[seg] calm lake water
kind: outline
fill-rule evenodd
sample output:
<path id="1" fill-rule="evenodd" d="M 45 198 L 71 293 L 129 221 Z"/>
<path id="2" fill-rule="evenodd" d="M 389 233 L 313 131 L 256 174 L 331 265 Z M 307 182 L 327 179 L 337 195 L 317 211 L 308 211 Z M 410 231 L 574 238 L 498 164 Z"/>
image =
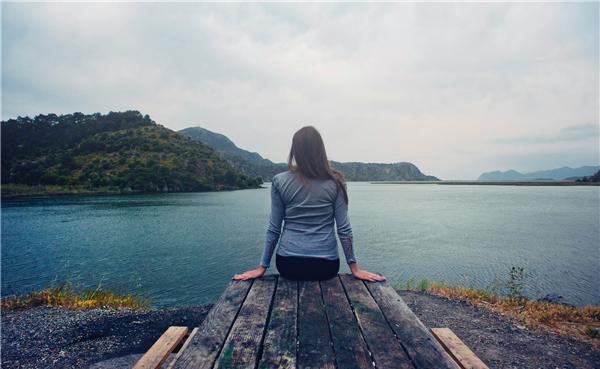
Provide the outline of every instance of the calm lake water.
<path id="1" fill-rule="evenodd" d="M 81 287 L 95 287 L 100 283 L 103 287 L 120 292 L 133 292 L 150 299 L 154 306 L 180 306 L 201 304 L 214 301 L 224 289 L 232 275 L 257 266 L 262 250 L 269 212 L 269 189 L 228 192 L 55 198 L 2 202 L 1 277 L 2 294 L 22 293 L 51 285 L 55 281 L 68 280 Z M 548 293 L 557 293 L 573 304 L 600 304 L 600 193 L 598 187 L 553 187 L 349 183 L 350 217 L 355 237 L 355 251 L 361 267 L 382 273 L 392 281 L 423 278 L 463 285 L 487 288 L 507 279 L 511 266 L 523 266 L 527 273 L 525 293 L 531 297 L 541 297 Z M 276 272 L 274 258 L 269 272 Z M 342 271 L 348 271 L 343 261 Z"/>

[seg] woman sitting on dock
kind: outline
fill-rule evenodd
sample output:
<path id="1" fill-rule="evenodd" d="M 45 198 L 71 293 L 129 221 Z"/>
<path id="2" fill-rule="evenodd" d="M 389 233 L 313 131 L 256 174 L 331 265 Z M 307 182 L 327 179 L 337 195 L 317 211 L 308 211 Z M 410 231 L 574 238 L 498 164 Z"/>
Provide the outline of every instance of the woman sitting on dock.
<path id="1" fill-rule="evenodd" d="M 269 266 L 273 252 L 278 244 L 276 255 L 276 267 L 282 277 L 294 280 L 323 280 L 335 277 L 339 271 L 340 264 L 334 225 L 334 220 L 346 260 L 353 275 L 359 279 L 371 281 L 384 281 L 385 277 L 359 268 L 354 254 L 352 229 L 347 215 L 348 207 L 348 197 L 345 180 L 342 173 L 330 167 L 321 135 L 313 126 L 300 128 L 294 135 L 288 161 L 288 171 L 273 176 L 271 187 L 271 212 L 265 245 L 259 267 L 234 276 L 234 280 L 246 280 L 261 277 Z M 283 232 L 280 230 L 283 222 Z"/>

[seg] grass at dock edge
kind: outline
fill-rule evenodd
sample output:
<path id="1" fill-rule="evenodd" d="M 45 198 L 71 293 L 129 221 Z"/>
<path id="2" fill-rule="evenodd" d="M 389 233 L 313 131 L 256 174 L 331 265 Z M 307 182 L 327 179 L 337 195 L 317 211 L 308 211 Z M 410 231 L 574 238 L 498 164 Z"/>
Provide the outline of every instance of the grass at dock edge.
<path id="1" fill-rule="evenodd" d="M 423 279 L 417 283 L 408 282 L 404 285 L 399 283 L 392 284 L 396 290 L 421 291 L 432 295 L 465 302 L 471 305 L 488 309 L 517 320 L 526 327 L 548 331 L 557 334 L 570 336 L 580 340 L 591 342 L 600 350 L 600 306 L 594 305 L 579 307 L 528 299 L 520 295 L 502 296 L 496 293 L 482 289 L 452 286 L 445 283 L 433 282 Z"/>
<path id="2" fill-rule="evenodd" d="M 78 290 L 68 283 L 64 283 L 58 286 L 46 288 L 40 291 L 35 291 L 19 296 L 9 296 L 2 299 L 0 305 L 2 309 L 24 309 L 39 306 L 60 307 L 70 309 L 93 309 L 97 308 L 120 309 L 145 309 L 150 308 L 150 302 L 133 294 L 119 294 L 104 290 L 99 286 L 95 289 L 88 289 Z"/>

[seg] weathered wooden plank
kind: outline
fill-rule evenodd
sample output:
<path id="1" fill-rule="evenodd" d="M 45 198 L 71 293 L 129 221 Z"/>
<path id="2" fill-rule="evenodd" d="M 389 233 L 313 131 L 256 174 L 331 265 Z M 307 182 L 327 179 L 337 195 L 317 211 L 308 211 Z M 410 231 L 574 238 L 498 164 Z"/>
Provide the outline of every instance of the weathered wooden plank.
<path id="1" fill-rule="evenodd" d="M 335 368 L 334 358 L 327 318 L 323 304 L 319 283 L 316 281 L 300 281 L 299 286 L 298 327 L 298 342 L 297 369 L 331 369 Z"/>
<path id="2" fill-rule="evenodd" d="M 207 369 L 212 368 L 218 353 L 221 348 L 232 325 L 234 320 L 240 309 L 253 282 L 251 279 L 247 281 L 231 281 L 225 291 L 200 325 L 198 333 L 194 337 L 188 347 L 177 361 L 175 365 L 175 369 Z"/>
<path id="3" fill-rule="evenodd" d="M 397 337 L 408 354 L 416 368 L 421 369 L 429 368 L 458 369 L 456 363 L 450 358 L 424 325 L 400 297 L 387 282 L 364 282 L 371 293 Z"/>
<path id="4" fill-rule="evenodd" d="M 265 328 L 271 303 L 277 282 L 277 276 L 268 276 L 256 279 L 245 300 L 226 340 L 223 346 L 223 349 L 215 365 L 216 369 L 250 368 L 254 368 L 258 359 L 259 351 Z"/>
<path id="5" fill-rule="evenodd" d="M 187 327 L 170 326 L 161 336 L 133 367 L 132 369 L 156 369 L 161 367 L 170 354 L 186 335 L 188 330 Z"/>
<path id="6" fill-rule="evenodd" d="M 181 356 L 183 353 L 187 348 L 193 339 L 193 338 L 200 328 L 196 327 L 191 332 L 182 346 L 168 366 L 167 369 L 173 369 L 177 361 Z"/>
<path id="7" fill-rule="evenodd" d="M 363 338 L 349 302 L 344 291 L 340 280 L 336 277 L 320 283 L 324 302 L 333 343 L 337 368 L 352 369 L 373 369 L 372 361 Z"/>
<path id="8" fill-rule="evenodd" d="M 463 369 L 490 369 L 469 349 L 470 348 L 461 341 L 449 328 L 432 328 L 431 330 L 433 334 L 446 350 Z"/>
<path id="9" fill-rule="evenodd" d="M 296 326 L 298 306 L 298 282 L 287 279 L 279 276 L 270 317 L 263 344 L 263 353 L 259 363 L 258 368 L 296 369 L 297 342 L 297 326 Z"/>
<path id="10" fill-rule="evenodd" d="M 390 368 L 397 369 L 414 369 L 413 365 L 385 319 L 377 304 L 370 294 L 363 282 L 350 275 L 341 275 L 340 277 L 347 295 L 351 303 L 359 323 L 368 346 L 378 369 L 386 369 Z"/>

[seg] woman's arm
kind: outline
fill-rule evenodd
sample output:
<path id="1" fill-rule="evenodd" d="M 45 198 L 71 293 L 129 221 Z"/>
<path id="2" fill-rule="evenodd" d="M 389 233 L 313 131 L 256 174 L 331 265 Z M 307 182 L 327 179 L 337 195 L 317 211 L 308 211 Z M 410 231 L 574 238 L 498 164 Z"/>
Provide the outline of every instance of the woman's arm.
<path id="1" fill-rule="evenodd" d="M 385 281 L 386 279 L 384 276 L 379 274 L 370 272 L 359 268 L 358 264 L 355 262 L 349 265 L 351 271 L 354 277 L 358 279 L 370 281 Z"/>
<path id="2" fill-rule="evenodd" d="M 281 197 L 276 179 L 274 177 L 271 186 L 271 211 L 269 223 L 266 234 L 266 240 L 260 262 L 260 266 L 267 268 L 270 266 L 270 262 L 274 251 L 281 234 L 281 228 L 285 214 L 285 206 Z"/>
<path id="3" fill-rule="evenodd" d="M 262 276 L 270 265 L 270 262 L 281 233 L 281 228 L 285 212 L 285 206 L 282 200 L 277 186 L 275 177 L 274 176 L 271 186 L 271 213 L 269 223 L 266 234 L 266 239 L 259 265 L 256 269 L 250 270 L 242 274 L 238 274 L 234 275 L 233 279 L 240 280 L 244 280 L 258 278 Z"/>
<path id="4" fill-rule="evenodd" d="M 339 237 L 346 260 L 348 264 L 356 263 L 356 259 L 353 248 L 353 234 L 348 215 L 348 206 L 345 202 L 341 189 L 338 189 L 334 205 L 334 216 L 336 224 L 338 237 Z"/>
<path id="5" fill-rule="evenodd" d="M 384 276 L 364 270 L 360 269 L 357 263 L 354 251 L 352 230 L 348 215 L 348 206 L 344 200 L 342 192 L 339 188 L 334 205 L 334 216 L 336 224 L 338 236 L 340 240 L 345 257 L 351 271 L 354 276 L 359 279 L 371 281 L 383 281 L 387 279 Z"/>

